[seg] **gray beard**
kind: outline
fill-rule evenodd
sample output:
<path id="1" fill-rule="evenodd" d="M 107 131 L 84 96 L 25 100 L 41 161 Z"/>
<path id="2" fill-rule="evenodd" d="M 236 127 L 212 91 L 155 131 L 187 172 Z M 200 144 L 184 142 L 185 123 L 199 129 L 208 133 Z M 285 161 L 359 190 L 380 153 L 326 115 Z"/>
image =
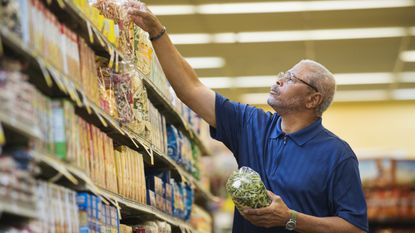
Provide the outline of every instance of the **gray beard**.
<path id="1" fill-rule="evenodd" d="M 274 99 L 270 97 L 267 101 L 268 105 L 272 107 L 279 115 L 284 115 L 289 113 L 298 112 L 304 110 L 304 100 L 303 98 L 298 96 L 288 100 L 284 102 Z"/>

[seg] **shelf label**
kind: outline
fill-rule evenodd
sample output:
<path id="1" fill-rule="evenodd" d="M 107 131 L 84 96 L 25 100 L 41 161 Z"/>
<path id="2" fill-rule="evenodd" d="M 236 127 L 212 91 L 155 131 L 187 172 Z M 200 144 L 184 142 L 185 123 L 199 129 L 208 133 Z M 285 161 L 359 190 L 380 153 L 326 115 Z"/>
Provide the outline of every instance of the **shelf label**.
<path id="1" fill-rule="evenodd" d="M 0 146 L 5 144 L 6 142 L 4 131 L 2 125 L 0 121 Z"/>
<path id="2" fill-rule="evenodd" d="M 140 148 L 136 142 L 134 141 L 134 137 L 127 131 L 125 131 L 127 135 L 127 136 L 133 143 L 136 147 L 136 148 Z"/>
<path id="3" fill-rule="evenodd" d="M 69 172 L 64 164 L 60 161 L 58 161 L 51 157 L 50 156 L 42 155 L 36 152 L 33 152 L 33 156 L 36 157 L 55 169 L 57 171 L 67 178 L 69 181 L 75 185 L 78 185 L 79 183 L 77 179 Z"/>
<path id="4" fill-rule="evenodd" d="M 99 112 L 95 107 L 96 106 L 91 106 L 95 114 L 98 118 L 104 127 L 108 127 L 108 124 L 107 123 L 103 118 Z"/>
<path id="5" fill-rule="evenodd" d="M 82 94 L 82 100 L 83 104 L 85 107 L 89 115 L 93 114 L 92 113 L 92 111 L 90 107 L 87 99 L 84 94 L 83 92 Z"/>
<path id="6" fill-rule="evenodd" d="M 47 70 L 44 63 L 43 63 L 42 59 L 41 59 L 37 56 L 35 56 L 36 60 L 38 63 L 44 78 L 46 83 L 49 88 L 51 88 L 53 86 L 53 82 L 49 72 Z"/>
<path id="7" fill-rule="evenodd" d="M 105 47 L 106 43 L 106 41 L 105 43 L 100 33 L 96 31 L 98 30 L 94 29 L 96 28 L 92 28 L 92 29 L 96 36 L 98 40 L 101 45 L 101 46 Z"/>
<path id="8" fill-rule="evenodd" d="M 117 51 L 115 51 L 115 71 L 118 72 L 119 70 L 119 55 Z"/>
<path id="9" fill-rule="evenodd" d="M 69 80 L 65 78 L 61 81 L 63 81 L 64 85 L 66 88 L 68 92 L 71 99 L 76 103 L 78 107 L 82 106 L 82 104 L 81 104 L 75 88 L 72 82 Z"/>
<path id="10" fill-rule="evenodd" d="M 117 129 L 117 131 L 123 135 L 127 135 L 126 134 L 120 127 L 118 123 L 113 120 L 115 119 L 107 119 L 107 121 L 108 121 L 112 124 L 115 129 Z"/>
<path id="11" fill-rule="evenodd" d="M 89 22 L 90 21 L 86 21 L 88 33 L 89 37 L 90 43 L 94 43 L 94 37 L 91 26 Z"/>
<path id="12" fill-rule="evenodd" d="M 58 4 L 62 10 L 63 9 L 65 8 L 65 4 L 63 0 L 57 0 Z"/>
<path id="13" fill-rule="evenodd" d="M 108 46 L 109 55 L 110 53 L 110 58 L 108 66 L 110 68 L 112 68 L 114 64 L 115 52 L 114 50 L 116 50 L 111 47 L 113 46 L 108 45 L 107 48 Z"/>
<path id="14" fill-rule="evenodd" d="M 48 69 L 53 79 L 57 85 L 60 90 L 66 94 L 68 94 L 68 92 L 65 86 L 65 85 L 62 80 L 61 76 L 55 69 L 48 65 Z"/>

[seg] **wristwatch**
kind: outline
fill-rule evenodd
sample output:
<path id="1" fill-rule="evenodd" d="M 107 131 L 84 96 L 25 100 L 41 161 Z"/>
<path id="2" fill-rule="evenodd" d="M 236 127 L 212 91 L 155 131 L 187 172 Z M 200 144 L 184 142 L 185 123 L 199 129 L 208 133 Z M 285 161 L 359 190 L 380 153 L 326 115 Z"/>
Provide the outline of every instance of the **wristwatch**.
<path id="1" fill-rule="evenodd" d="M 296 227 L 296 222 L 297 212 L 293 210 L 290 210 L 290 217 L 289 221 L 286 224 L 285 228 L 290 231 L 293 231 Z"/>

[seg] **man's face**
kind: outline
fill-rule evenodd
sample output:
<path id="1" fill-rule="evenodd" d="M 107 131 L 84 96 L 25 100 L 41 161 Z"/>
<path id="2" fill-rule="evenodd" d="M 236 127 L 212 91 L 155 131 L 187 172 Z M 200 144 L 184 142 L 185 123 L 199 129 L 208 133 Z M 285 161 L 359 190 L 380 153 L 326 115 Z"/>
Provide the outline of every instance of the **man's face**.
<path id="1" fill-rule="evenodd" d="M 307 82 L 307 80 L 303 77 L 306 71 L 304 65 L 303 67 L 300 62 L 287 72 L 277 78 L 276 82 L 271 86 L 270 93 L 267 102 L 274 110 L 280 114 L 283 114 L 297 112 L 307 109 L 305 107 L 306 99 L 307 95 L 312 91 L 303 81 Z"/>

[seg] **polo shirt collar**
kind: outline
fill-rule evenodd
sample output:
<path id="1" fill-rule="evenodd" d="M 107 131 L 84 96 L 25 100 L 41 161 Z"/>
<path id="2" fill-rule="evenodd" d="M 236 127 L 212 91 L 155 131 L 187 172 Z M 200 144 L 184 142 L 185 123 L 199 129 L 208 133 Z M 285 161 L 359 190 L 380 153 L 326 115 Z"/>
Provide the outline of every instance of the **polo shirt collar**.
<path id="1" fill-rule="evenodd" d="M 298 131 L 290 134 L 286 134 L 282 131 L 281 126 L 281 122 L 282 118 L 278 116 L 276 128 L 272 132 L 270 136 L 270 138 L 276 138 L 281 137 L 285 135 L 292 139 L 296 144 L 301 146 L 310 140 L 315 136 L 323 129 L 322 122 L 322 118 L 320 117 L 315 121 L 311 124 L 305 128 Z"/>

